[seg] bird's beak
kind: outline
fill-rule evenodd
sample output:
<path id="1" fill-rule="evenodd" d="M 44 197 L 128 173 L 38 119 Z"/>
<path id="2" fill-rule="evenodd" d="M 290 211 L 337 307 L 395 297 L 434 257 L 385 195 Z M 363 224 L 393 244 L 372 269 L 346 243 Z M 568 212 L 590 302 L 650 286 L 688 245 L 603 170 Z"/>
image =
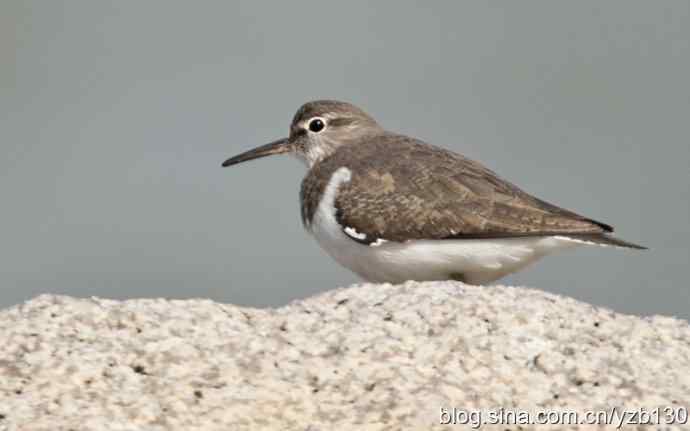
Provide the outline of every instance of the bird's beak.
<path id="1" fill-rule="evenodd" d="M 222 166 L 226 167 L 247 161 L 271 155 L 284 153 L 292 151 L 293 146 L 288 137 L 263 145 L 240 154 L 230 158 L 223 163 Z"/>

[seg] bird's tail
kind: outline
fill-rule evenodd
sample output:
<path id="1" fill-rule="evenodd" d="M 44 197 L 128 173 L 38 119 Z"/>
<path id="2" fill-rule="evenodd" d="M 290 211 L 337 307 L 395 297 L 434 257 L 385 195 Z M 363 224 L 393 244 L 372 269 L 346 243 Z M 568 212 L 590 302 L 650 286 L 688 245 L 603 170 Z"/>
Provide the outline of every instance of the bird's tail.
<path id="1" fill-rule="evenodd" d="M 642 246 L 616 238 L 610 235 L 603 233 L 593 233 L 589 234 L 576 234 L 560 235 L 563 237 L 570 240 L 595 245 L 610 246 L 642 250 L 647 250 L 647 247 Z"/>

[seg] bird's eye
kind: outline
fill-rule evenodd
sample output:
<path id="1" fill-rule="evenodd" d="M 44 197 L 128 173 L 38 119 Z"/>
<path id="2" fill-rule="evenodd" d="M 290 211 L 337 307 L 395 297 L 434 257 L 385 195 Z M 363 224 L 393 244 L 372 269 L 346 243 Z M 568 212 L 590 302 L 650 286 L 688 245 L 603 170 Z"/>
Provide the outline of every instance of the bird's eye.
<path id="1" fill-rule="evenodd" d="M 317 133 L 321 131 L 325 128 L 325 124 L 323 120 L 320 118 L 314 118 L 309 122 L 308 127 L 311 132 Z"/>

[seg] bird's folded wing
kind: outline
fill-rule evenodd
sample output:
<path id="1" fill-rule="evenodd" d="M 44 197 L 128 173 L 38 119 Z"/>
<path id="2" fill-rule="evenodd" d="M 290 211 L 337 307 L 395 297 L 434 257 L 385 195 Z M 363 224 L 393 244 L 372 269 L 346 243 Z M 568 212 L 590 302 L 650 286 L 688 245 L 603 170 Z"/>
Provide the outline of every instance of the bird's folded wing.
<path id="1" fill-rule="evenodd" d="M 370 155 L 360 155 L 358 163 L 347 163 L 351 173 L 350 181 L 341 185 L 335 202 L 338 223 L 370 241 L 381 239 L 401 242 L 412 239 L 492 238 L 572 234 L 596 234 L 613 231 L 610 226 L 586 218 L 533 197 L 498 176 L 478 163 L 458 155 L 408 138 L 402 143 L 398 140 L 390 157 L 375 159 L 386 152 L 369 147 Z"/>

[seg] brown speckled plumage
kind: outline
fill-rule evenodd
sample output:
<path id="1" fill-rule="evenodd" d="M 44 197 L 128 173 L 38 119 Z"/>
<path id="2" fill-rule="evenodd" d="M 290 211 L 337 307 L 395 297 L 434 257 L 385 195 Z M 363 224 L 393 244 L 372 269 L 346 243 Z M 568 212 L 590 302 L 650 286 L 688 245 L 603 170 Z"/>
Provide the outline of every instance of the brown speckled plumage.
<path id="1" fill-rule="evenodd" d="M 414 239 L 474 238 L 570 234 L 598 234 L 611 231 L 610 227 L 549 204 L 527 194 L 479 164 L 460 155 L 405 136 L 382 132 L 369 137 L 356 148 L 344 145 L 311 169 L 302 184 L 302 216 L 306 225 L 311 220 L 325 188 L 333 173 L 340 167 L 347 167 L 352 173 L 351 180 L 340 187 L 336 200 L 337 217 L 341 225 L 350 227 L 372 239 L 380 238 L 399 242 Z"/>
<path id="2" fill-rule="evenodd" d="M 606 235 L 614 230 L 611 226 L 579 215 L 533 197 L 480 164 L 461 155 L 423 142 L 413 138 L 385 131 L 376 121 L 359 108 L 344 102 L 324 100 L 306 103 L 296 113 L 290 128 L 290 137 L 246 152 L 227 160 L 224 167 L 271 154 L 291 152 L 303 159 L 310 168 L 302 183 L 300 196 L 302 220 L 306 226 L 310 225 L 326 188 L 334 173 L 344 166 L 351 172 L 350 180 L 340 185 L 334 202 L 336 222 L 343 228 L 357 233 L 347 235 L 354 240 L 368 244 L 376 243 L 380 240 L 393 241 L 498 238 L 553 236 L 558 235 L 590 242 L 636 248 L 644 248 Z M 309 125 L 316 118 L 327 124 L 323 130 L 311 131 Z"/>

